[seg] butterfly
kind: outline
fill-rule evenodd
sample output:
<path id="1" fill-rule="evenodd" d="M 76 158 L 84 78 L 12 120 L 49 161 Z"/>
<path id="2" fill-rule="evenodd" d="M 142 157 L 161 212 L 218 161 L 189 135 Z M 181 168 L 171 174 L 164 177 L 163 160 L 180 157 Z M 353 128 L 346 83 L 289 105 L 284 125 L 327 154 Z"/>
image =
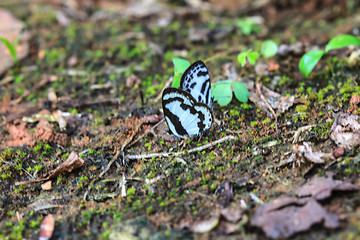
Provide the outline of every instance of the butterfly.
<path id="1" fill-rule="evenodd" d="M 211 95 L 211 88 L 210 77 L 206 65 L 201 61 L 197 61 L 190 66 L 183 74 L 180 81 L 180 88 L 166 88 L 163 93 L 162 98 L 162 103 L 165 119 L 170 130 L 174 135 L 179 137 L 186 135 L 190 136 L 195 135 L 200 135 L 210 128 L 213 122 L 213 115 L 210 106 L 212 100 Z"/>

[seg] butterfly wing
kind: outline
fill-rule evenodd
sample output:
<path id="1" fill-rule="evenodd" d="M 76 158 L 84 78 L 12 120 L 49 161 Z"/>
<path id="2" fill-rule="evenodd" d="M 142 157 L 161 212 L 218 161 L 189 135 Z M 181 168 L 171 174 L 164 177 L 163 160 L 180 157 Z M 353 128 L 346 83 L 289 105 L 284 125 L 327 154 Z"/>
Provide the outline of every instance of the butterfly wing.
<path id="1" fill-rule="evenodd" d="M 212 112 L 210 108 L 205 104 L 196 102 L 194 98 L 187 92 L 180 89 L 172 88 L 168 88 L 164 90 L 162 97 L 162 102 L 164 114 L 167 124 L 170 130 L 173 134 L 177 136 L 190 135 L 199 135 L 211 127 L 213 120 Z"/>
<path id="2" fill-rule="evenodd" d="M 211 87 L 210 76 L 207 68 L 205 64 L 201 61 L 197 61 L 191 65 L 184 73 L 181 78 L 180 84 L 180 88 L 185 91 L 190 93 L 194 98 L 198 102 L 206 103 L 209 107 L 211 103 Z"/>

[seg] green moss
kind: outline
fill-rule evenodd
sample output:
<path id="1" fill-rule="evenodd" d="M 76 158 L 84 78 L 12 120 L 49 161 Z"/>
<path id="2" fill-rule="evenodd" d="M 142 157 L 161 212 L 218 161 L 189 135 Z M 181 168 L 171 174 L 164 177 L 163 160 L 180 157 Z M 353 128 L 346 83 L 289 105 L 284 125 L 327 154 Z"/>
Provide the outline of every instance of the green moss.
<path id="1" fill-rule="evenodd" d="M 303 113 L 307 111 L 307 105 L 299 105 L 295 108 L 295 112 L 299 113 Z"/>
<path id="2" fill-rule="evenodd" d="M 128 188 L 127 191 L 127 196 L 132 197 L 130 196 L 134 196 L 136 191 L 134 187 L 130 187 L 132 188 Z"/>

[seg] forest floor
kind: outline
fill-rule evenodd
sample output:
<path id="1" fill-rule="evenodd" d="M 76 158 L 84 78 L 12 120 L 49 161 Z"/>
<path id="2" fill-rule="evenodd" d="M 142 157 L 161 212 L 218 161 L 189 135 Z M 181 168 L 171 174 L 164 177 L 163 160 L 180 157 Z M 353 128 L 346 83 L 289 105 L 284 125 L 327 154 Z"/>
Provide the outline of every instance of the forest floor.
<path id="1" fill-rule="evenodd" d="M 310 49 L 323 49 L 332 38 L 341 34 L 360 35 L 360 4 L 356 1 L 327 0 L 285 1 L 176 1 L 171 5 L 162 1 L 66 1 L 5 1 L 0 2 L 0 21 L 5 24 L 0 36 L 14 41 L 19 38 L 15 59 L 0 41 L 0 239 L 37 239 L 39 235 L 54 239 L 269 239 L 359 239 L 360 233 L 360 147 L 359 103 L 360 99 L 360 48 L 352 46 L 328 52 L 306 79 L 298 69 L 299 59 Z M 173 59 L 179 57 L 194 62 L 201 58 L 207 65 L 213 83 L 226 79 L 243 82 L 250 92 L 249 101 L 240 103 L 235 97 L 226 107 L 213 102 L 215 122 L 210 130 L 198 138 L 174 139 L 164 121 L 161 100 L 162 89 L 168 87 L 174 74 Z M 259 57 L 254 65 L 247 63 L 243 68 L 238 61 L 238 54 L 249 49 L 259 52 L 264 40 L 273 40 L 278 46 L 277 55 L 267 58 Z M 41 231 L 45 226 L 51 231 Z"/>

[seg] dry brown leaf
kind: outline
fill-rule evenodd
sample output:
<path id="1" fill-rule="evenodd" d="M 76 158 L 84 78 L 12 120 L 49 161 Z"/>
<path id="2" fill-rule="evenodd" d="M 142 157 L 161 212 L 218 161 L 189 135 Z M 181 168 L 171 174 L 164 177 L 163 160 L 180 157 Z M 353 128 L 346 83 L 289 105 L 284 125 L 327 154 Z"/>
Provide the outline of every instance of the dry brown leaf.
<path id="1" fill-rule="evenodd" d="M 327 178 L 319 177 L 315 177 L 313 178 L 303 186 L 299 188 L 296 192 L 298 197 L 311 197 L 317 200 L 322 200 L 327 198 L 330 197 L 333 191 L 354 191 L 359 190 L 359 188 L 351 183 L 347 181 L 335 180 L 333 178 L 334 174 L 330 172 L 327 173 Z"/>
<path id="2" fill-rule="evenodd" d="M 260 206 L 255 212 L 251 220 L 251 225 L 256 226 L 262 229 L 268 237 L 275 239 L 282 238 L 287 238 L 296 233 L 308 230 L 313 225 L 318 224 L 322 224 L 327 228 L 333 229 L 338 227 L 339 225 L 338 217 L 333 214 L 329 214 L 315 199 L 306 199 L 308 200 L 286 197 L 282 197 L 274 201 Z"/>
<path id="3" fill-rule="evenodd" d="M 18 44 L 16 48 L 16 55 L 18 60 L 23 59 L 28 53 L 29 49 L 29 45 L 28 41 L 30 38 L 29 32 L 22 32 L 22 30 L 25 26 L 23 22 L 14 17 L 11 12 L 0 8 L 0 36 L 6 39 L 13 44 L 18 37 L 19 39 Z M 10 53 L 5 45 L 0 41 L 0 75 L 13 66 L 14 62 L 12 58 Z"/>
<path id="4" fill-rule="evenodd" d="M 313 152 L 311 145 L 312 144 L 308 142 L 304 142 L 303 145 L 297 145 L 297 144 L 293 146 L 293 151 L 298 157 L 303 158 L 311 162 L 320 164 L 325 162 L 326 161 L 331 160 L 335 160 L 335 158 L 332 153 Z"/>
<path id="5" fill-rule="evenodd" d="M 80 158 L 76 152 L 71 152 L 67 159 L 67 160 L 55 169 L 51 171 L 48 173 L 48 177 L 38 179 L 29 181 L 17 182 L 16 181 L 15 185 L 19 185 L 21 184 L 26 185 L 39 182 L 48 180 L 56 177 L 62 173 L 67 172 L 71 172 L 75 169 L 78 168 L 83 165 L 84 161 L 82 158 Z"/>
<path id="6" fill-rule="evenodd" d="M 262 229 L 268 237 L 276 239 L 289 237 L 296 233 L 305 231 L 311 228 L 312 225 L 318 224 L 322 224 L 327 228 L 333 229 L 338 227 L 340 224 L 336 215 L 328 213 L 317 201 L 325 199 L 331 196 L 332 191 L 352 191 L 360 189 L 351 183 L 337 180 L 333 180 L 333 173 L 328 173 L 328 178 L 315 177 L 306 184 L 297 190 L 297 195 L 306 198 L 285 197 L 281 197 L 269 203 L 264 204 L 259 207 L 256 210 L 251 221 L 251 225 L 256 226 Z"/>
<path id="7" fill-rule="evenodd" d="M 55 219 L 53 215 L 52 214 L 48 214 L 43 220 L 40 226 L 39 240 L 49 240 L 52 236 L 54 230 L 55 224 Z"/>
<path id="8" fill-rule="evenodd" d="M 346 149 L 350 149 L 359 145 L 360 145 L 360 120 L 358 115 L 351 114 L 345 113 L 340 112 L 340 113 L 334 115 L 335 120 L 331 129 L 330 133 L 330 137 L 337 145 L 345 147 Z"/>
<path id="9" fill-rule="evenodd" d="M 261 87 L 262 93 L 263 95 L 270 105 L 274 110 L 277 116 L 278 115 L 286 111 L 287 110 L 294 104 L 295 98 L 294 96 L 288 96 L 284 97 L 277 93 L 269 89 L 264 86 Z M 261 99 L 261 97 L 254 92 L 250 92 L 249 99 L 251 101 L 255 103 L 259 108 L 267 113 L 269 117 L 274 118 L 273 114 L 268 109 L 265 102 Z"/>
<path id="10" fill-rule="evenodd" d="M 191 231 L 197 233 L 204 233 L 209 232 L 215 228 L 219 223 L 219 216 L 214 216 L 209 219 L 193 223 L 190 227 Z"/>
<path id="11" fill-rule="evenodd" d="M 141 118 L 141 121 L 144 123 L 149 123 L 153 124 L 159 122 L 161 119 L 159 115 L 155 114 L 151 115 L 148 115 Z"/>
<path id="12" fill-rule="evenodd" d="M 243 212 L 242 208 L 241 208 L 237 205 L 232 205 L 228 207 L 221 210 L 220 213 L 223 218 L 228 221 L 234 223 L 238 222 L 242 217 L 243 216 Z"/>
<path id="13" fill-rule="evenodd" d="M 51 190 L 52 182 L 50 179 L 49 181 L 47 181 L 41 185 L 41 187 L 42 189 L 48 191 L 46 190 Z"/>

